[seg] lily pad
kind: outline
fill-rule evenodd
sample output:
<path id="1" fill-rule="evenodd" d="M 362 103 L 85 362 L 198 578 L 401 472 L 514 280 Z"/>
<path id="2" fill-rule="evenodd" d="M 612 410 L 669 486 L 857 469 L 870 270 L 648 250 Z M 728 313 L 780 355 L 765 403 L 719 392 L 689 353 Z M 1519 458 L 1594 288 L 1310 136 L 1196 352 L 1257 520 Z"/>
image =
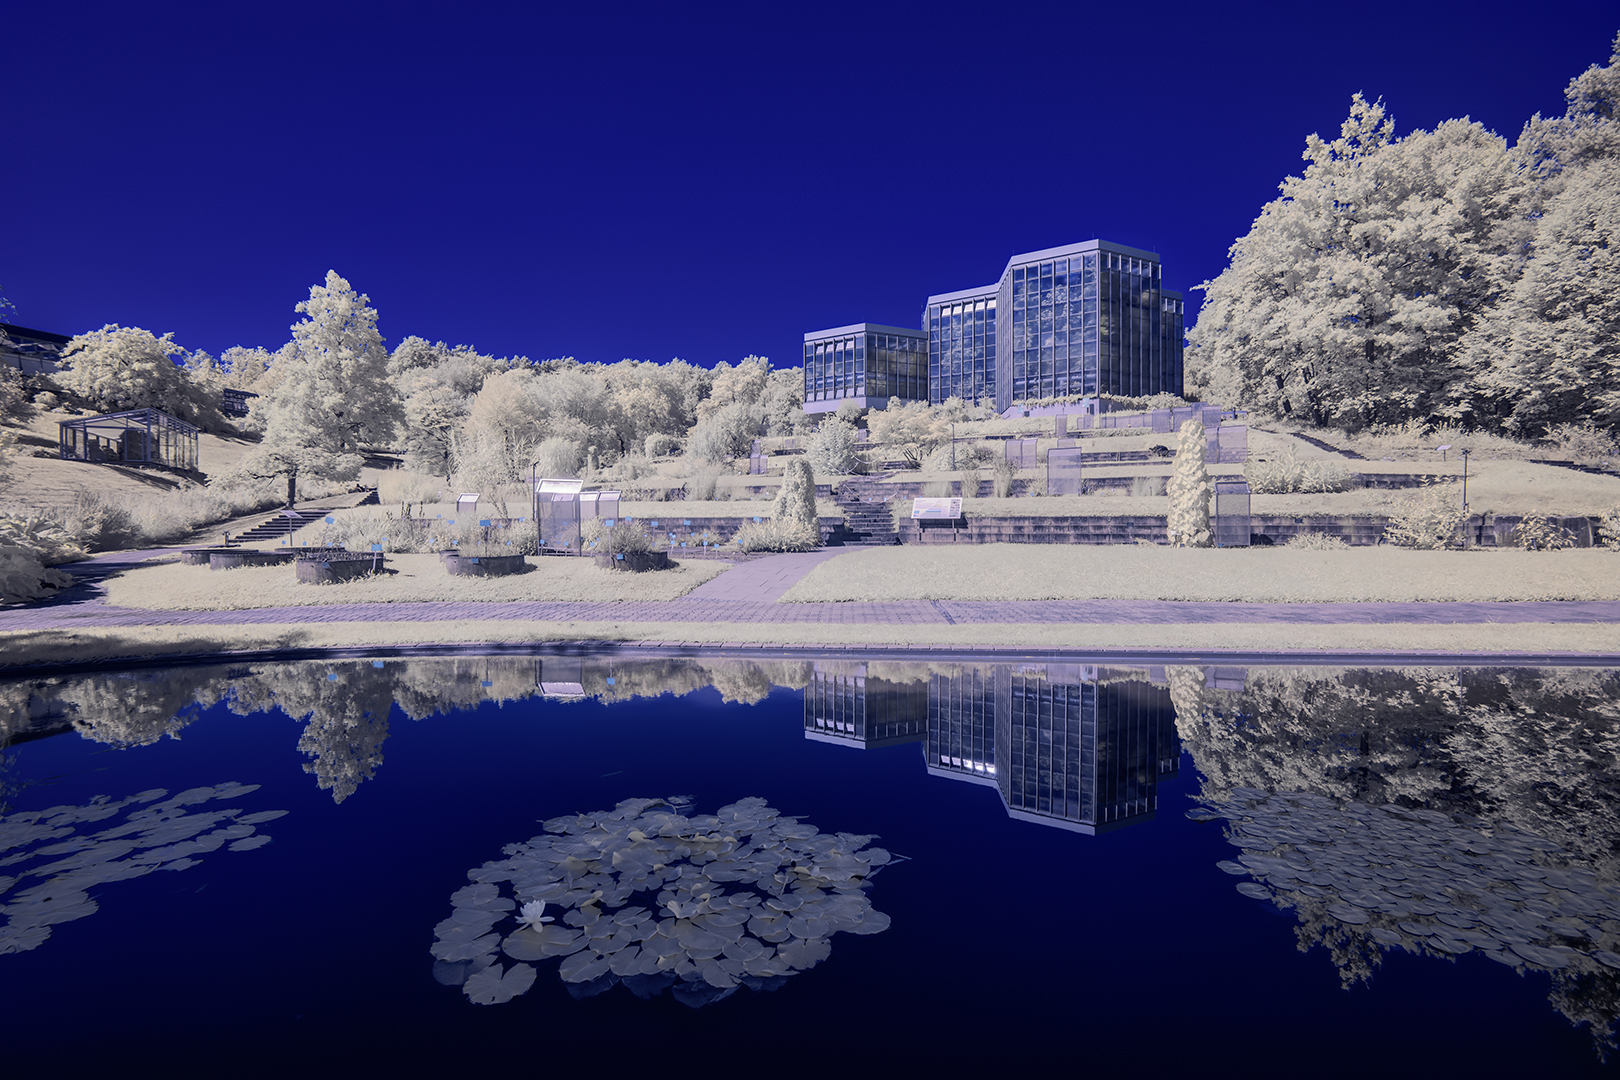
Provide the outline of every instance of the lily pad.
<path id="1" fill-rule="evenodd" d="M 468 977 L 462 988 L 473 1003 L 482 1005 L 501 1004 L 526 992 L 535 983 L 536 969 L 526 964 L 516 964 L 503 975 L 501 967 L 498 963 Z"/>

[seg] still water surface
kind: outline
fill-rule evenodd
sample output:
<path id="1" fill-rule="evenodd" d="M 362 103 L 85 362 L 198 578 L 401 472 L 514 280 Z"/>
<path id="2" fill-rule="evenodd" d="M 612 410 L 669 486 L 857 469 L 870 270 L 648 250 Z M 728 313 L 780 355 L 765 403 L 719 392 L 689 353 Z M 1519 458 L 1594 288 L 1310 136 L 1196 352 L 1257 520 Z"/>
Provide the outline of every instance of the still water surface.
<path id="1" fill-rule="evenodd" d="M 500 658 L 148 670 L 0 683 L 0 993 L 11 1069 L 116 1069 L 146 1058 L 181 1074 L 445 1068 L 647 1070 L 662 1075 L 835 1072 L 885 1063 L 947 1068 L 1309 1069 L 1315 1075 L 1524 1070 L 1547 1076 L 1602 1072 L 1620 1002 L 1620 673 L 1611 670 L 1242 668 Z"/>

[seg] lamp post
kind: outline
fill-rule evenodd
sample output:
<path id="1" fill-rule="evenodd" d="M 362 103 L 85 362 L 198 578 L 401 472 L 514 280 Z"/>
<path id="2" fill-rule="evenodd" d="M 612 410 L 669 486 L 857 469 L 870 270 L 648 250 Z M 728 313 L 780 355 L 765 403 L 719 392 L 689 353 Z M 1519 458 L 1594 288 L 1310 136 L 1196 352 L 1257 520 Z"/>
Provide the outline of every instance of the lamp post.
<path id="1" fill-rule="evenodd" d="M 1468 465 L 1470 451 L 1468 448 L 1464 448 L 1460 451 L 1463 459 L 1463 508 L 1466 514 L 1468 508 L 1467 491 Z"/>

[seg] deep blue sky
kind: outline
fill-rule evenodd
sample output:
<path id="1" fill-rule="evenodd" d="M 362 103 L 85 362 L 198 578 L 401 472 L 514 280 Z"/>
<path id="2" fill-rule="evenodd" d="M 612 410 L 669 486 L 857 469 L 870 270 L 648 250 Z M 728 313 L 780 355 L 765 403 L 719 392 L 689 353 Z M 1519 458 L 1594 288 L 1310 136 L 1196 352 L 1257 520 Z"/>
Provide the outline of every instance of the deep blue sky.
<path id="1" fill-rule="evenodd" d="M 1224 268 L 1226 251 L 1300 161 L 1307 134 L 1335 135 L 1355 91 L 1385 99 L 1401 134 L 1465 114 L 1513 140 L 1531 113 L 1560 114 L 1567 80 L 1607 56 L 1620 16 L 1613 4 L 1093 4 L 514 5 L 367 3 L 105 4 L 0 2 L 7 71 L 0 108 L 6 163 L 0 171 L 0 278 L 18 324 L 73 334 L 111 322 L 170 332 L 186 347 L 280 346 L 308 289 L 332 267 L 371 297 L 390 346 L 410 334 L 536 358 L 735 360 L 752 351 L 795 365 L 803 331 L 864 320 L 916 326 L 925 295 L 992 281 L 1011 253 L 1099 237 L 1160 251 L 1168 285 L 1186 290 Z"/>

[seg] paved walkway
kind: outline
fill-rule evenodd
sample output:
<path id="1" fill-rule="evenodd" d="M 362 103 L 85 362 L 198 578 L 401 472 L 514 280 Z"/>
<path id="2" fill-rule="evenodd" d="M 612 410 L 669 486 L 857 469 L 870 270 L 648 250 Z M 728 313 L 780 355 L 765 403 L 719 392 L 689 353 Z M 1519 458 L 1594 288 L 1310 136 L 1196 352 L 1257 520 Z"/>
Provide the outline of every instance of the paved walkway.
<path id="1" fill-rule="evenodd" d="M 1537 623 L 1600 624 L 1620 622 L 1620 601 L 1562 602 L 1469 602 L 1289 604 L 1118 600 L 1014 601 L 911 601 L 851 603 L 779 604 L 773 599 L 815 565 L 848 549 L 772 557 L 738 565 L 715 581 L 739 575 L 732 589 L 709 589 L 710 582 L 681 599 L 664 602 L 564 602 L 335 604 L 228 611 L 154 611 L 107 606 L 98 582 L 108 574 L 169 550 L 109 554 L 64 568 L 82 580 L 49 601 L 0 611 L 0 631 L 87 627 L 182 626 L 404 621 L 489 620 L 679 623 L 946 625 L 1079 623 L 1145 625 L 1236 623 L 1318 625 Z"/>
<path id="2" fill-rule="evenodd" d="M 702 601 L 706 600 L 774 602 L 814 567 L 838 555 L 854 549 L 840 548 L 825 548 L 817 551 L 776 555 L 737 564 L 731 569 L 692 590 L 684 599 Z"/>

